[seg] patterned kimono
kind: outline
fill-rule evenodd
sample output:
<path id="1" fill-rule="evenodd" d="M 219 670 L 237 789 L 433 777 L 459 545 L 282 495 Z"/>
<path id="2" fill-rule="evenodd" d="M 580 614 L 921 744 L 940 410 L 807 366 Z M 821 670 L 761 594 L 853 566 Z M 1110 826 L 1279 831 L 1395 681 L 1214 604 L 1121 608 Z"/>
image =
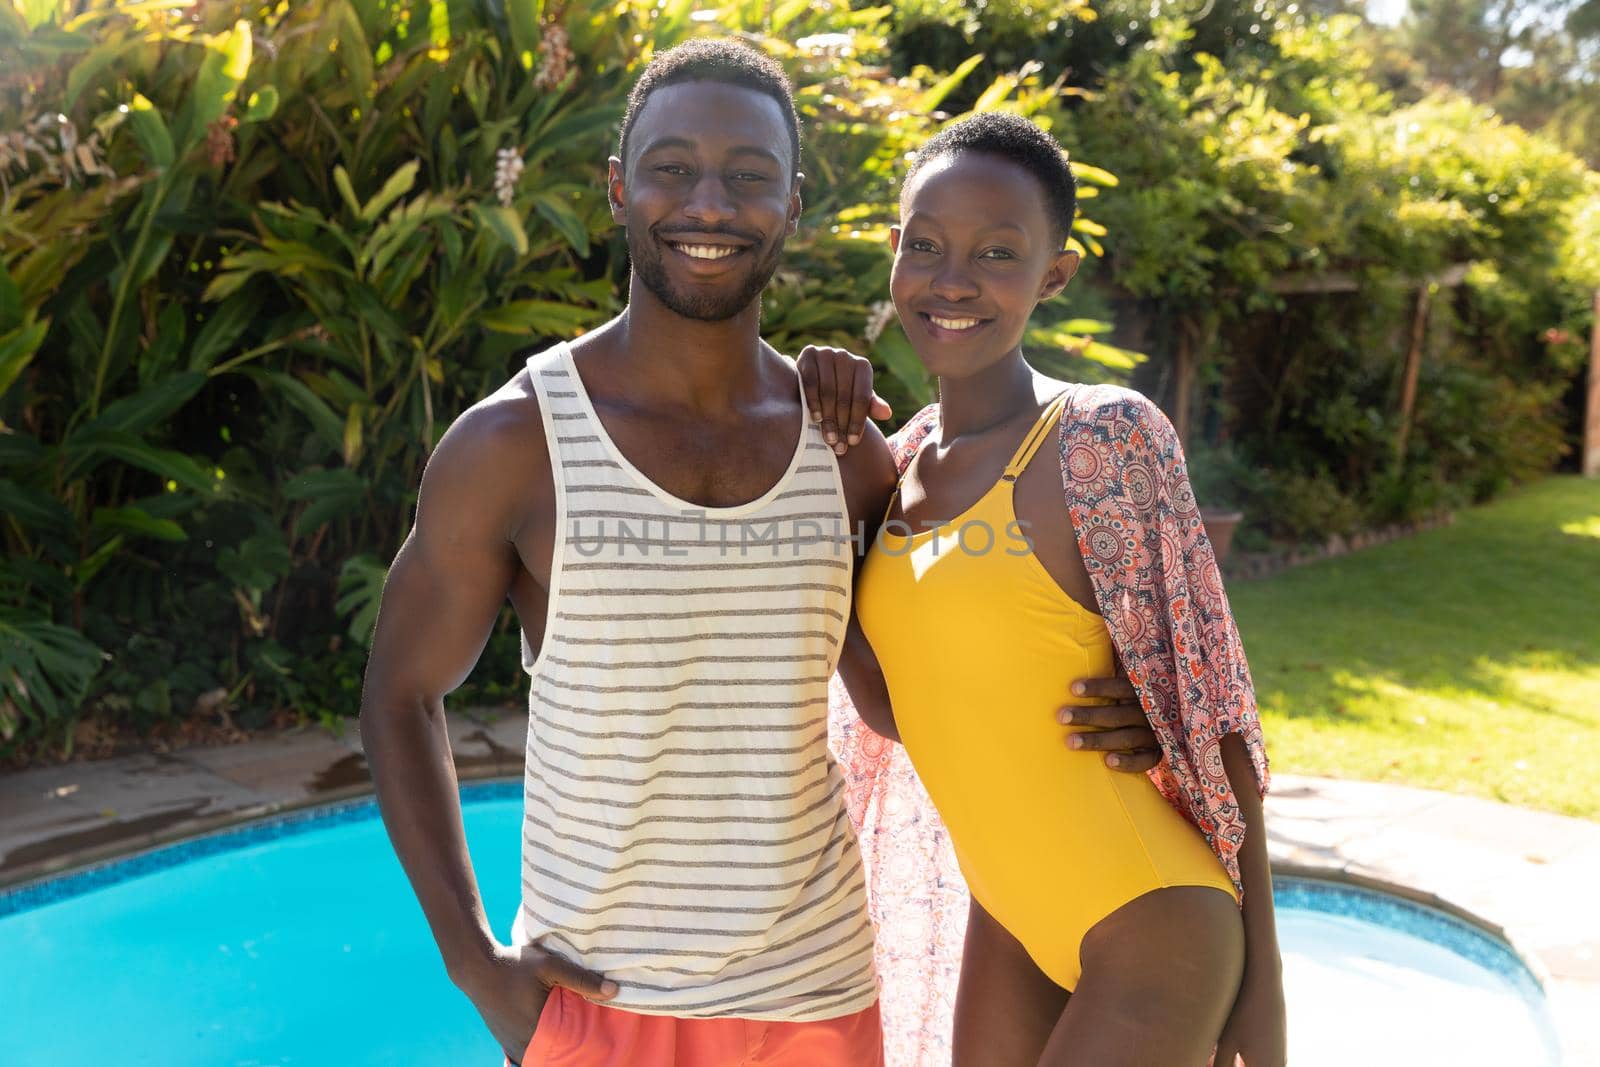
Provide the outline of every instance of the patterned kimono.
<path id="1" fill-rule="evenodd" d="M 1066 506 L 1100 611 L 1162 749 L 1163 761 L 1149 773 L 1158 790 L 1201 831 L 1237 886 L 1244 825 L 1222 764 L 1221 739 L 1238 732 L 1247 745 L 1262 795 L 1268 786 L 1268 770 L 1250 675 L 1211 546 L 1202 525 L 1176 433 L 1155 404 L 1136 392 L 1109 385 L 1075 385 L 1060 419 L 1060 458 Z M 847 804 L 860 836 L 877 939 L 888 1067 L 944 1067 L 949 1063 L 951 1022 L 967 913 L 967 895 L 947 833 L 903 750 L 865 728 L 835 678 L 830 719 L 832 746 L 847 783 Z M 937 404 L 921 410 L 889 441 L 901 474 L 938 421 Z"/>

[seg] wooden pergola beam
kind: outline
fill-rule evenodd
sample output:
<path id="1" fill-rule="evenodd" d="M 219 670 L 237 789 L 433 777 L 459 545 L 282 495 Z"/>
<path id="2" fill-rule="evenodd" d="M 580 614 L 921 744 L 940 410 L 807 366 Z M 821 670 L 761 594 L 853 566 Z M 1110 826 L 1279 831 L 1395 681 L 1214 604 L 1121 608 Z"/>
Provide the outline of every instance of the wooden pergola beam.
<path id="1" fill-rule="evenodd" d="M 1408 347 L 1404 369 L 1400 410 L 1400 423 L 1396 444 L 1396 460 L 1399 464 L 1404 462 L 1415 402 L 1417 386 L 1425 339 L 1426 326 L 1431 300 L 1432 286 L 1424 285 L 1418 288 L 1413 319 L 1410 343 Z"/>
<path id="2" fill-rule="evenodd" d="M 1593 320 L 1590 335 L 1590 358 L 1582 462 L 1582 474 L 1589 478 L 1600 477 L 1600 290 L 1596 290 L 1592 299 Z"/>
<path id="3" fill-rule="evenodd" d="M 1341 272 L 1315 274 L 1295 272 L 1277 276 L 1269 282 L 1269 290 L 1280 295 L 1322 294 L 1358 291 L 1363 283 L 1353 275 Z M 1394 284 L 1409 288 L 1435 287 L 1454 288 L 1462 284 L 1472 264 L 1458 263 L 1421 278 L 1398 279 Z"/>

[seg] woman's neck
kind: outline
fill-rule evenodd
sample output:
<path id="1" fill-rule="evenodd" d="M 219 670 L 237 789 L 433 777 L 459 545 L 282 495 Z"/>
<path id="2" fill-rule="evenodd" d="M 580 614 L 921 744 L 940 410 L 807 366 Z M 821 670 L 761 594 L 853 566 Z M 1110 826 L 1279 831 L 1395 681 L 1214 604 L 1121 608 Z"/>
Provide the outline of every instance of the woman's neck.
<path id="1" fill-rule="evenodd" d="M 940 435 L 943 440 L 985 432 L 1010 420 L 1025 410 L 1031 411 L 1037 404 L 1034 372 L 1022 358 L 1020 351 L 1015 351 L 1006 358 L 971 376 L 956 378 L 944 376 L 938 380 L 940 411 Z"/>

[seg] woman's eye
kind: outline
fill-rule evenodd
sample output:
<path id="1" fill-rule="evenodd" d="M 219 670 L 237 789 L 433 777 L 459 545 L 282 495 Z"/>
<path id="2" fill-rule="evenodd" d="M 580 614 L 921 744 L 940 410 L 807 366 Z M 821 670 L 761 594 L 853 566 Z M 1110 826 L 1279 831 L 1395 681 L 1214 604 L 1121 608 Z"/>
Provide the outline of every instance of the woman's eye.
<path id="1" fill-rule="evenodd" d="M 999 248 L 994 248 L 988 250 L 983 254 L 984 258 L 990 258 L 1002 260 L 1008 260 L 1018 258 L 1010 250 Z"/>
<path id="2" fill-rule="evenodd" d="M 678 164 L 669 163 L 657 165 L 654 169 L 659 172 L 674 175 L 688 174 L 688 169 Z"/>
<path id="3" fill-rule="evenodd" d="M 925 239 L 915 239 L 907 243 L 907 248 L 912 251 L 933 253 L 938 251 L 932 242 Z"/>
<path id="4" fill-rule="evenodd" d="M 763 182 L 768 180 L 767 175 L 756 172 L 739 172 L 735 176 L 738 180 L 748 182 Z"/>

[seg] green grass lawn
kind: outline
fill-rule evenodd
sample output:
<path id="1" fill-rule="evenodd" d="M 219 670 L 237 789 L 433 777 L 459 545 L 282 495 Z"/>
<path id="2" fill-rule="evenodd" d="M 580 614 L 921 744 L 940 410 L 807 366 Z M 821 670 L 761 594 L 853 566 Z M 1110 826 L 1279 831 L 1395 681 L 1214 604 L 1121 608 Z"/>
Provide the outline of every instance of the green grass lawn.
<path id="1" fill-rule="evenodd" d="M 1461 513 L 1454 525 L 1359 553 L 1298 568 L 1262 581 L 1236 583 L 1229 589 L 1259 694 L 1270 756 L 1275 770 L 1394 782 L 1470 794 L 1600 820 L 1600 481 L 1559 476 L 1509 494 L 1492 504 Z"/>

